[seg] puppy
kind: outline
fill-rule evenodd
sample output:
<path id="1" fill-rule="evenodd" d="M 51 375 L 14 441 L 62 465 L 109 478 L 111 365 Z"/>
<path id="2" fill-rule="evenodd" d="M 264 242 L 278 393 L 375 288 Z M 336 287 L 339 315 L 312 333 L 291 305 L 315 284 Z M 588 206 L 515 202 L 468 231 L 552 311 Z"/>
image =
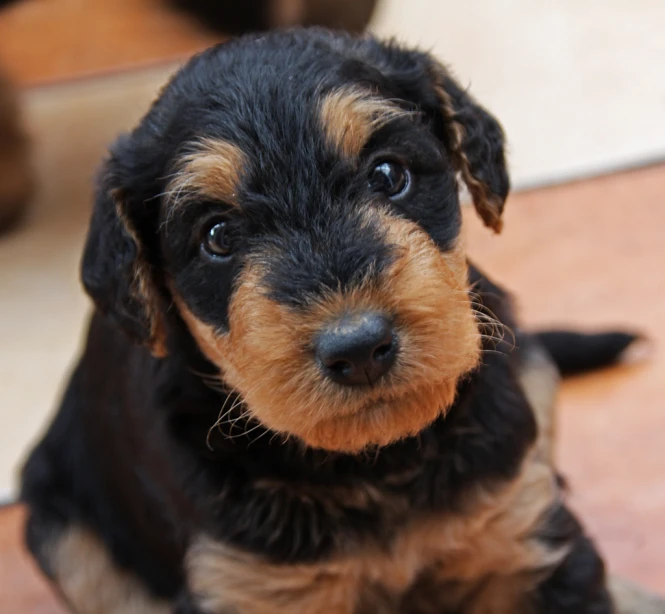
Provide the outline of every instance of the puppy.
<path id="1" fill-rule="evenodd" d="M 83 284 L 96 305 L 86 346 L 52 425 L 29 459 L 23 473 L 23 498 L 29 509 L 27 545 L 73 611 L 81 613 L 263 614 L 614 613 L 601 556 L 565 503 L 549 452 L 551 403 L 558 375 L 540 342 L 555 346 L 557 337 L 531 337 L 518 330 L 506 294 L 466 261 L 456 180 L 461 176 L 484 223 L 499 232 L 509 186 L 501 126 L 429 55 L 392 44 L 314 29 L 245 37 L 198 54 L 173 78 L 135 130 L 116 141 L 102 171 L 82 265 Z M 634 338 L 605 338 L 599 352 L 609 361 Z"/>

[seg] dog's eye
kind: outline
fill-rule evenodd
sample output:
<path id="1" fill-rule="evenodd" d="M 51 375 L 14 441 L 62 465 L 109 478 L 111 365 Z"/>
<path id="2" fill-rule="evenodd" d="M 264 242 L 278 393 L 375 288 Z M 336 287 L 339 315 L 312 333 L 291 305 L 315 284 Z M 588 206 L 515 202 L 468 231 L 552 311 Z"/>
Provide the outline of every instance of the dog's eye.
<path id="1" fill-rule="evenodd" d="M 222 257 L 226 257 L 230 255 L 233 249 L 230 233 L 226 222 L 222 221 L 218 221 L 208 227 L 204 235 L 203 245 L 207 252 L 214 256 Z"/>
<path id="2" fill-rule="evenodd" d="M 374 191 L 381 192 L 392 198 L 402 195 L 408 190 L 410 183 L 410 176 L 408 170 L 404 168 L 395 162 L 384 160 L 375 165 L 370 174 L 369 179 L 370 186 Z"/>

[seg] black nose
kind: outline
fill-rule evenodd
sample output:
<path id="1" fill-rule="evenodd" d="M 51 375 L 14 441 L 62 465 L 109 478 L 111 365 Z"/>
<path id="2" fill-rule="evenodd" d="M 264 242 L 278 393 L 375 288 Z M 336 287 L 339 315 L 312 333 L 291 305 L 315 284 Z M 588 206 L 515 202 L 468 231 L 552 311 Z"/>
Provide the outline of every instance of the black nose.
<path id="1" fill-rule="evenodd" d="M 375 313 L 363 313 L 344 317 L 324 331 L 318 338 L 316 344 L 316 355 L 326 375 L 335 382 L 345 385 L 370 385 L 389 371 L 395 361 L 397 350 L 397 341 L 390 319 Z"/>

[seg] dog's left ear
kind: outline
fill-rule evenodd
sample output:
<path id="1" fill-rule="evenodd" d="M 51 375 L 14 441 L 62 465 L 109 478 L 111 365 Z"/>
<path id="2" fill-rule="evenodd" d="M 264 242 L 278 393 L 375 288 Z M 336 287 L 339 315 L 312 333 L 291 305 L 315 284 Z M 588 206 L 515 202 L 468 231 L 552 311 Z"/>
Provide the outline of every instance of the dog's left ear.
<path id="1" fill-rule="evenodd" d="M 503 130 L 497 120 L 483 108 L 452 78 L 444 67 L 432 61 L 428 70 L 439 105 L 442 121 L 443 137 L 455 165 L 472 197 L 475 208 L 484 223 L 498 233 L 502 228 L 502 215 L 510 184 L 505 158 Z"/>

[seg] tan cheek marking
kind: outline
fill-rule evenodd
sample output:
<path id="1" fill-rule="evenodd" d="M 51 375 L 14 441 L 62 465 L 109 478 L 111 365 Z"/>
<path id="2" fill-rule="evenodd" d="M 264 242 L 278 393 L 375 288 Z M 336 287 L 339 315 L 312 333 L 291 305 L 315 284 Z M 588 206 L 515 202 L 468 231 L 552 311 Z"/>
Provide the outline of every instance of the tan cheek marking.
<path id="1" fill-rule="evenodd" d="M 347 546 L 348 555 L 309 565 L 274 565 L 256 557 L 201 536 L 187 554 L 188 581 L 204 610 L 215 613 L 237 610 L 247 614 L 284 613 L 319 614 L 325 612 L 352 614 L 367 587 L 373 585 L 383 586 L 392 594 L 417 604 L 419 580 L 426 573 L 430 582 L 445 588 L 430 594 L 429 608 L 461 609 L 472 614 L 516 611 L 539 580 L 538 572 L 557 565 L 567 553 L 566 548 L 550 549 L 533 537 L 559 494 L 550 466 L 529 459 L 516 480 L 499 490 L 480 490 L 470 495 L 465 509 L 459 514 L 432 515 L 419 518 L 400 532 L 391 544 L 359 543 Z"/>
<path id="2" fill-rule="evenodd" d="M 402 253 L 386 276 L 382 291 L 370 303 L 397 314 L 402 340 L 402 347 L 397 367 L 405 383 L 394 403 L 388 402 L 382 411 L 363 411 L 347 415 L 332 412 L 312 428 L 307 440 L 317 442 L 320 447 L 335 449 L 356 449 L 368 441 L 382 445 L 418 432 L 435 419 L 453 403 L 459 377 L 475 367 L 480 357 L 478 328 L 467 295 L 467 267 L 463 246 L 459 242 L 451 252 L 443 254 L 436 248 L 430 238 L 412 222 L 383 215 L 383 224 L 389 241 L 400 248 Z M 348 309 L 348 297 L 341 297 Z M 361 289 L 357 294 L 362 298 L 365 294 Z"/>
<path id="3" fill-rule="evenodd" d="M 71 527 L 50 545 L 49 562 L 54 571 L 55 581 L 68 602 L 72 605 L 75 611 L 87 614 L 171 614 L 171 606 L 166 602 L 152 597 L 140 581 L 134 575 L 117 567 L 110 558 L 104 546 L 98 538 L 89 530 L 77 527 Z"/>
<path id="4" fill-rule="evenodd" d="M 219 334 L 196 318 L 181 301 L 176 301 L 185 320 L 205 355 L 220 367 L 227 382 L 241 392 L 251 413 L 271 429 L 300 438 L 311 446 L 337 450 L 356 451 L 371 444 L 383 445 L 418 432 L 448 408 L 454 400 L 458 378 L 478 364 L 480 339 L 467 291 L 467 269 L 462 244 L 447 253 L 441 253 L 425 232 L 410 221 L 380 214 L 389 241 L 399 247 L 400 255 L 379 283 L 341 293 L 330 293 L 304 311 L 292 310 L 267 298 L 261 287 L 262 272 L 259 266 L 250 264 L 242 274 L 229 308 L 230 333 Z M 322 376 L 312 357 L 310 342 L 321 327 L 344 310 L 379 309 L 397 315 L 401 342 L 401 351 L 389 385 L 361 391 L 336 386 Z"/>
<path id="5" fill-rule="evenodd" d="M 230 205 L 237 205 L 237 191 L 241 178 L 247 167 L 248 161 L 244 152 L 236 145 L 227 141 L 209 138 L 204 138 L 197 143 L 194 151 L 183 156 L 177 163 L 177 169 L 166 190 L 168 204 L 173 210 L 197 197 L 209 198 Z"/>
<path id="6" fill-rule="evenodd" d="M 320 103 L 319 112 L 320 122 L 328 143 L 344 156 L 348 158 L 354 158 L 359 154 L 369 139 L 372 133 L 387 123 L 401 117 L 409 117 L 411 113 L 384 99 L 372 95 L 368 92 L 357 87 L 350 87 L 336 90 L 324 96 Z"/>

